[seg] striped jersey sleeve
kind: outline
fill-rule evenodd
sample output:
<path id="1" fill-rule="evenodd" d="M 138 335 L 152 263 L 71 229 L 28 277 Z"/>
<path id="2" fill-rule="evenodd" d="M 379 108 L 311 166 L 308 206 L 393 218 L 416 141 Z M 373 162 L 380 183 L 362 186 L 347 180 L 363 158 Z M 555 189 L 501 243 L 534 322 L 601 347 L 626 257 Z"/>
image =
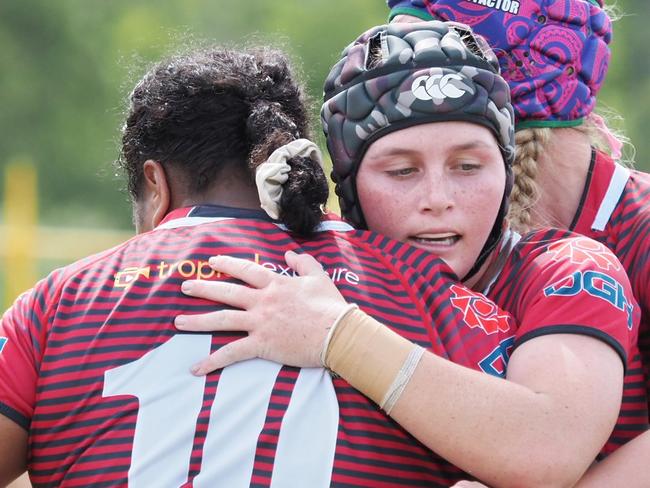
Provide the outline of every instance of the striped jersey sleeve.
<path id="1" fill-rule="evenodd" d="M 0 370 L 10 374 L 4 374 L 0 386 L 0 412 L 28 430 L 35 401 L 35 386 L 39 370 L 41 353 L 44 349 L 45 313 L 49 302 L 48 296 L 54 280 L 50 278 L 40 282 L 32 289 L 22 294 L 0 320 Z"/>

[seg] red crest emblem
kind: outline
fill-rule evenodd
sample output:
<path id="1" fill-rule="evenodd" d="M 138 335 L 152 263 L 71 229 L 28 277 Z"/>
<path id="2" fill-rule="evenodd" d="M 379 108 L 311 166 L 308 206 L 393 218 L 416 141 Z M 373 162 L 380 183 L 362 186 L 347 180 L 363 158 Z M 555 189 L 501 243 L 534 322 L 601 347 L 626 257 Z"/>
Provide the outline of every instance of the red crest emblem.
<path id="1" fill-rule="evenodd" d="M 506 332 L 511 329 L 510 322 L 511 317 L 508 314 L 502 313 L 498 307 L 481 294 L 472 292 L 457 285 L 451 285 L 450 289 L 453 295 L 451 298 L 452 305 L 462 313 L 465 321 L 470 328 L 480 328 L 488 335 L 498 332 Z"/>
<path id="2" fill-rule="evenodd" d="M 612 270 L 620 270 L 621 266 L 617 258 L 601 244 L 593 240 L 582 237 L 581 238 L 565 239 L 554 243 L 548 246 L 547 251 L 553 260 L 560 261 L 568 259 L 574 264 L 593 263 L 600 269 L 605 271 Z"/>

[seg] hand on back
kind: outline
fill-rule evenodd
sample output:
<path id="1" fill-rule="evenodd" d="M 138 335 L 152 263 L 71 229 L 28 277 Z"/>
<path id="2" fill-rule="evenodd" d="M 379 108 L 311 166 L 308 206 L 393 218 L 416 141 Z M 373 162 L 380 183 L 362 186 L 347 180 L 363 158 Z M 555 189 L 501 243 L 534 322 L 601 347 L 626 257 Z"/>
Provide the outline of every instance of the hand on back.
<path id="1" fill-rule="evenodd" d="M 242 281 L 249 286 L 220 281 L 191 280 L 184 282 L 182 289 L 185 294 L 222 303 L 239 310 L 228 309 L 205 314 L 176 317 L 175 325 L 182 331 L 246 331 L 248 336 L 223 346 L 192 369 L 193 374 L 202 375 L 236 362 L 258 357 L 287 365 L 306 367 L 322 367 L 320 356 L 328 331 L 340 313 L 347 307 L 347 303 L 318 262 L 310 255 L 299 255 L 289 250 L 285 256 L 288 266 L 296 272 L 296 277 L 282 276 L 258 264 L 246 260 L 224 256 L 220 256 L 210 259 L 210 266 L 214 269 Z"/>

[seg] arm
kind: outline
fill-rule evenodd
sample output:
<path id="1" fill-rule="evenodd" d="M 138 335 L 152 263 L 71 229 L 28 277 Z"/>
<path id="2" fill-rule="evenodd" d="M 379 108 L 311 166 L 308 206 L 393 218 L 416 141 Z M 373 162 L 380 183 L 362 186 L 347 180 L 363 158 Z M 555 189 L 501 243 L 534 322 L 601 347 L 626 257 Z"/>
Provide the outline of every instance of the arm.
<path id="1" fill-rule="evenodd" d="M 391 414 L 396 421 L 429 447 L 456 465 L 493 486 L 572 486 L 595 457 L 614 425 L 619 406 L 622 384 L 622 366 L 620 360 L 608 346 L 594 339 L 580 336 L 558 335 L 541 337 L 524 344 L 514 353 L 509 364 L 507 382 L 453 364 L 433 355 L 426 355 Z M 437 412 L 433 416 L 424 412 Z"/>
<path id="2" fill-rule="evenodd" d="M 641 488 L 650 486 L 650 469 L 647 462 L 650 457 L 650 430 L 624 445 L 600 463 L 594 464 L 576 486 L 576 488 L 606 488 L 614 486 L 624 486 L 628 488 Z"/>
<path id="3" fill-rule="evenodd" d="M 460 366 L 433 354 L 425 354 L 391 413 L 392 417 L 427 446 L 458 466 L 493 486 L 572 486 L 593 460 L 614 425 L 620 404 L 623 370 L 621 359 L 608 345 L 590 337 L 566 334 L 555 334 L 530 340 L 519 347 L 510 360 L 507 381 Z M 328 329 L 347 304 L 316 261 L 309 257 L 287 254 L 287 263 L 299 272 L 300 278 L 284 278 L 250 262 L 223 257 L 212 261 L 220 271 L 247 282 L 256 288 L 249 288 L 227 283 L 194 282 L 183 290 L 191 294 L 223 302 L 246 311 L 226 310 L 200 316 L 180 317 L 176 325 L 185 330 L 246 330 L 250 336 L 222 348 L 197 367 L 196 373 L 202 374 L 240 360 L 257 357 L 297 366 L 320 366 L 319 358 Z M 385 357 L 369 355 L 361 364 L 372 374 L 384 367 Z M 362 336 L 359 344 L 346 344 L 353 355 L 368 342 Z M 286 300 L 298 296 L 309 296 L 309 301 Z M 367 394 L 363 387 L 343 375 L 351 384 Z"/>
<path id="4" fill-rule="evenodd" d="M 34 348 L 42 348 L 42 336 L 32 321 L 35 317 L 39 324 L 42 311 L 42 304 L 47 302 L 42 299 L 41 290 L 49 283 L 44 280 L 33 289 L 21 295 L 0 319 L 0 486 L 5 486 L 26 470 L 27 462 L 28 430 L 33 409 L 38 373 L 38 355 Z M 22 478 L 20 486 L 30 486 Z"/>
<path id="5" fill-rule="evenodd" d="M 3 459 L 0 463 L 0 486 L 5 486 L 15 479 L 26 470 L 27 450 L 27 431 L 5 416 L 0 415 L 0 459 Z"/>
<path id="6" fill-rule="evenodd" d="M 650 472 L 647 461 L 650 455 L 650 430 L 624 445 L 604 460 L 593 465 L 574 487 L 577 488 L 608 488 L 614 486 L 624 486 L 628 488 L 644 488 L 650 485 Z M 478 482 L 468 481 L 462 481 L 455 484 L 452 488 L 489 488 Z"/>

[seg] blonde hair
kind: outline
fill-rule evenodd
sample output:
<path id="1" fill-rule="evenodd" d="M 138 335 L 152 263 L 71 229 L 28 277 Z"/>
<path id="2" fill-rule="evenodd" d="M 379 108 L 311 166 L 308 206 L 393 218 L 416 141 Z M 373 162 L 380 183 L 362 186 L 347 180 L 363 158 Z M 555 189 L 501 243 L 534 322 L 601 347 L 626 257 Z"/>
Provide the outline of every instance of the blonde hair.
<path id="1" fill-rule="evenodd" d="M 636 149 L 629 139 L 621 129 L 613 128 L 614 122 L 620 126 L 624 118 L 615 111 L 609 108 L 599 108 L 597 113 L 593 113 L 587 116 L 582 124 L 574 128 L 588 137 L 592 146 L 612 157 L 617 149 L 622 151 L 622 156 L 616 158 L 617 162 L 627 167 L 633 167 Z M 596 120 L 599 116 L 605 125 L 606 131 L 603 130 Z M 621 147 L 617 148 L 612 146 L 612 137 L 620 143 Z"/>
<path id="2" fill-rule="evenodd" d="M 554 129 L 550 128 L 526 128 L 516 132 L 516 138 L 515 159 L 513 164 L 514 184 L 510 199 L 510 206 L 508 217 L 511 227 L 518 232 L 523 233 L 530 231 L 532 227 L 532 212 L 539 199 L 541 191 L 536 181 L 540 156 L 548 146 L 553 137 Z M 629 167 L 633 167 L 634 148 L 627 137 L 620 131 L 610 128 L 608 121 L 614 119 L 618 120 L 622 118 L 611 110 L 601 111 L 601 115 L 591 114 L 584 119 L 583 123 L 573 128 L 586 136 L 593 147 L 611 156 L 617 148 L 613 147 L 611 137 L 618 140 L 625 149 L 625 156 L 617 161 L 622 164 Z M 603 130 L 602 124 L 597 118 L 602 116 L 607 130 Z"/>
<path id="3" fill-rule="evenodd" d="M 525 233 L 531 229 L 531 209 L 537 202 L 539 198 L 539 187 L 536 181 L 538 170 L 537 166 L 539 157 L 551 137 L 551 128 L 526 128 L 516 132 L 515 158 L 513 165 L 514 184 L 510 198 L 510 203 L 508 217 L 511 227 L 518 232 Z"/>

